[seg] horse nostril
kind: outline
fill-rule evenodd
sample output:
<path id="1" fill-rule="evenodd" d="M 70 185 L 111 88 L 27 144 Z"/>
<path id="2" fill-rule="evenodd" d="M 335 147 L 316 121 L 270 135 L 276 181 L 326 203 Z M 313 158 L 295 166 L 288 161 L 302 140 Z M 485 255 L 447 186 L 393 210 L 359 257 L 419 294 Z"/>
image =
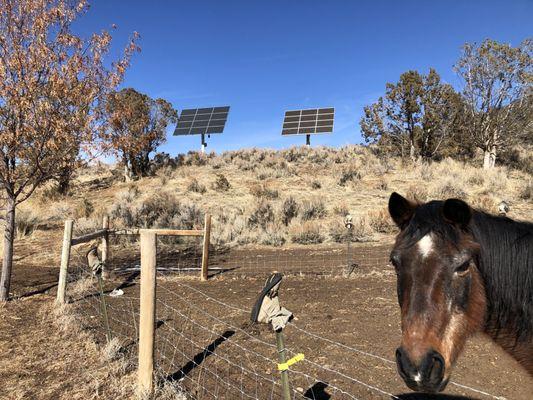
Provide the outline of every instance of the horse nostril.
<path id="1" fill-rule="evenodd" d="M 404 380 L 413 380 L 412 376 L 416 373 L 416 368 L 411 362 L 408 356 L 404 350 L 400 346 L 396 351 L 396 357 L 397 367 L 400 374 Z"/>
<path id="2" fill-rule="evenodd" d="M 440 384 L 444 377 L 445 363 L 443 357 L 437 351 L 433 351 L 428 354 L 429 361 L 429 367 L 428 378 L 429 382 L 436 384 Z"/>

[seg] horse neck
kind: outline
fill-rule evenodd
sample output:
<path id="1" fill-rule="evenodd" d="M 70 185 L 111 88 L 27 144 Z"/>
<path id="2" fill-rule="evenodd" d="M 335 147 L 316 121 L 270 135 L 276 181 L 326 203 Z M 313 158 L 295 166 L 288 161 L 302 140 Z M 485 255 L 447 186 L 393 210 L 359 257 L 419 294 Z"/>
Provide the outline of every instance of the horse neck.
<path id="1" fill-rule="evenodd" d="M 518 222 L 505 218 L 491 216 L 477 211 L 473 218 L 472 231 L 475 239 L 481 246 L 480 258 L 478 262 L 478 268 L 484 283 L 487 300 L 487 310 L 485 332 L 519 361 L 525 362 L 523 355 L 528 354 L 525 358 L 529 360 L 533 351 L 533 224 Z M 525 366 L 533 375 L 533 363 L 529 361 L 529 365 Z"/>

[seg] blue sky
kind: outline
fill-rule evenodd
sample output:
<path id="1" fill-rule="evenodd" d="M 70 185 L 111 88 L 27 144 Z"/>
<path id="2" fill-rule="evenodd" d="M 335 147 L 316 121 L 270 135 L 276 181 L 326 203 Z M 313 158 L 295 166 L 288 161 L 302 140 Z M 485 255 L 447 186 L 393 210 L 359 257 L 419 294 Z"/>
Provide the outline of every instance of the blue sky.
<path id="1" fill-rule="evenodd" d="M 77 22 L 74 30 L 83 35 L 117 24 L 118 28 L 114 33 L 113 50 L 118 53 L 127 42 L 128 37 L 134 30 L 140 33 L 142 51 L 134 57 L 123 86 L 130 86 L 153 97 L 164 97 L 178 109 L 230 105 L 231 109 L 225 132 L 208 140 L 208 151 L 220 151 L 245 147 L 283 148 L 305 143 L 305 137 L 280 137 L 283 112 L 288 109 L 324 107 L 336 107 L 335 130 L 333 134 L 313 137 L 311 143 L 338 146 L 362 141 L 358 123 L 364 105 L 374 101 L 384 92 L 386 82 L 396 81 L 401 73 L 410 69 L 426 72 L 431 67 L 435 67 L 444 79 L 458 88 L 460 84 L 452 69 L 464 42 L 481 41 L 488 37 L 515 45 L 533 33 L 533 0 L 479 1 L 347 1 L 280 1 L 276 0 L 262 1 L 146 1 L 101 0 L 92 2 L 90 11 Z M 168 142 L 159 149 L 174 154 L 199 149 L 200 137 L 174 137 L 169 133 Z"/>

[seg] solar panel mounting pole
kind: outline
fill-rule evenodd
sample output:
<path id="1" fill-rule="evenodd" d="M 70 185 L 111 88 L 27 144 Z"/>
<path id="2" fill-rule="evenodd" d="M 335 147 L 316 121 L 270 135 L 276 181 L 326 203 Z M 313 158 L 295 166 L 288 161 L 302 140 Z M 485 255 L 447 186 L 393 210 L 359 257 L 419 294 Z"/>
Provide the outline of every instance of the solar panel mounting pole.
<path id="1" fill-rule="evenodd" d="M 310 146 L 310 134 L 307 134 L 306 137 L 306 146 Z"/>
<path id="2" fill-rule="evenodd" d="M 202 133 L 201 136 L 201 152 L 202 154 L 206 152 L 205 151 L 207 145 L 205 141 L 205 134 Z"/>

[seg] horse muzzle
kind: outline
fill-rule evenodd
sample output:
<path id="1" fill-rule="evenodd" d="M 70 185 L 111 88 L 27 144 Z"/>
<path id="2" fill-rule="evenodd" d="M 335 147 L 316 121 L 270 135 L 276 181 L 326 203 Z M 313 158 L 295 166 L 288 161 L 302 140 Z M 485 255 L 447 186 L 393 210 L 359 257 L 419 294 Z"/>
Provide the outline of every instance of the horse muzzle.
<path id="1" fill-rule="evenodd" d="M 441 354 L 434 350 L 430 350 L 423 356 L 419 362 L 413 362 L 406 351 L 400 346 L 396 351 L 396 361 L 399 374 L 410 389 L 417 391 L 434 393 L 442 391 L 446 386 L 449 380 L 444 378 L 445 372 L 445 361 Z"/>

